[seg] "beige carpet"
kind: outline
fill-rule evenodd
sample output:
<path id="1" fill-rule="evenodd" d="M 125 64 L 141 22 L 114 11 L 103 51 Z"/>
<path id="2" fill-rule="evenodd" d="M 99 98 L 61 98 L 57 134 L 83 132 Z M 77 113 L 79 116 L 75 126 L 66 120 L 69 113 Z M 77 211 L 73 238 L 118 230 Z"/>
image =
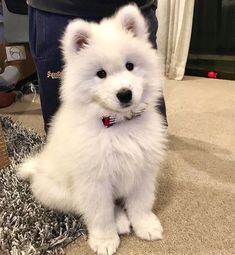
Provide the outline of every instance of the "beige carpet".
<path id="1" fill-rule="evenodd" d="M 159 181 L 158 196 L 154 208 L 164 227 L 164 240 L 160 241 L 149 242 L 140 240 L 132 234 L 121 238 L 121 245 L 117 254 L 124 255 L 143 255 L 172 254 L 181 255 L 185 254 L 216 255 L 235 254 L 235 134 L 235 81 L 214 80 L 195 77 L 186 77 L 182 82 L 167 81 L 165 92 L 169 125 L 168 131 L 169 135 L 169 147 L 167 157 L 162 169 L 162 174 Z M 0 113 L 7 112 L 20 121 L 42 133 L 42 125 L 38 102 L 33 104 L 25 98 L 24 102 L 19 102 L 9 108 L 1 109 Z M 66 255 L 88 255 L 93 254 L 85 241 L 81 239 L 66 248 Z"/>

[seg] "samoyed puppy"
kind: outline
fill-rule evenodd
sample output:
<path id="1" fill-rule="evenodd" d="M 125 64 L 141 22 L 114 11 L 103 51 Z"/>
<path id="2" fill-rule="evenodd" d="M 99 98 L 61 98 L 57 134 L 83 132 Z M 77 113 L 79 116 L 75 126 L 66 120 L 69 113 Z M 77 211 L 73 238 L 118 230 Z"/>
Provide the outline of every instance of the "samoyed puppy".
<path id="1" fill-rule="evenodd" d="M 82 214 L 89 232 L 89 246 L 100 255 L 111 255 L 115 253 L 119 245 L 119 234 L 129 233 L 131 226 L 138 237 L 149 240 L 161 239 L 163 230 L 158 218 L 152 211 L 155 189 L 155 182 L 160 162 L 164 154 L 165 134 L 165 126 L 162 118 L 155 108 L 156 102 L 161 95 L 163 76 L 163 69 L 160 59 L 148 40 L 148 27 L 142 15 L 135 5 L 127 5 L 119 10 L 113 17 L 104 19 L 99 23 L 89 23 L 79 19 L 73 20 L 67 27 L 62 40 L 62 47 L 65 63 L 60 93 L 62 103 L 60 108 L 52 120 L 46 144 L 40 153 L 26 160 L 17 170 L 19 176 L 30 181 L 33 194 L 44 205 L 61 211 Z M 122 205 L 115 203 L 122 198 Z"/>

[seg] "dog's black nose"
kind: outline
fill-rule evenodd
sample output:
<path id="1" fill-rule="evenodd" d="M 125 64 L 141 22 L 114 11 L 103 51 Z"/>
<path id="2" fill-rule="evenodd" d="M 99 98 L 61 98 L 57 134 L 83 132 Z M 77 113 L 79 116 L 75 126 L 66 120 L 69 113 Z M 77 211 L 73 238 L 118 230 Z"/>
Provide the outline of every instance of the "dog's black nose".
<path id="1" fill-rule="evenodd" d="M 123 103 L 127 103 L 131 101 L 132 97 L 132 91 L 128 89 L 121 89 L 116 95 L 120 102 Z"/>

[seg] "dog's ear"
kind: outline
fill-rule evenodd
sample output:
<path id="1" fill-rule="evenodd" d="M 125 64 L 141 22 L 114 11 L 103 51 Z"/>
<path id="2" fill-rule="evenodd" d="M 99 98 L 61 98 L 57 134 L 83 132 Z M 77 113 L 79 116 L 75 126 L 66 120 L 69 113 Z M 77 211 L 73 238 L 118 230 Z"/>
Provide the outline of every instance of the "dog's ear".
<path id="1" fill-rule="evenodd" d="M 89 45 L 90 31 L 90 25 L 89 23 L 79 19 L 76 19 L 71 22 L 70 22 L 66 28 L 64 35 L 62 39 L 62 49 L 64 53 L 64 55 L 69 54 L 73 54 L 78 52 L 85 48 Z"/>
<path id="2" fill-rule="evenodd" d="M 133 4 L 131 4 L 124 7 L 123 7 L 117 12 L 116 17 L 117 21 L 121 24 L 124 29 L 133 34 L 133 36 L 138 37 L 146 38 L 148 35 L 148 29 L 147 24 L 137 5 Z"/>

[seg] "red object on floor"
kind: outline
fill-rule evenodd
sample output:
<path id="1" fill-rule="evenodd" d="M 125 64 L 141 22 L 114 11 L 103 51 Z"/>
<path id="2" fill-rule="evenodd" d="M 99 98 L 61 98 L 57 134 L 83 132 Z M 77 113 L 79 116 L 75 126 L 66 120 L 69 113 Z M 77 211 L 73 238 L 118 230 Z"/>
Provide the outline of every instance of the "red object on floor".
<path id="1" fill-rule="evenodd" d="M 10 93 L 4 92 L 0 92 L 0 108 L 6 107 L 10 106 L 14 101 L 15 103 L 16 95 L 14 92 L 8 92 Z"/>
<path id="2" fill-rule="evenodd" d="M 219 73 L 213 71 L 209 71 L 207 75 L 209 79 L 210 78 L 215 78 L 216 79 L 217 78 L 217 74 Z"/>

